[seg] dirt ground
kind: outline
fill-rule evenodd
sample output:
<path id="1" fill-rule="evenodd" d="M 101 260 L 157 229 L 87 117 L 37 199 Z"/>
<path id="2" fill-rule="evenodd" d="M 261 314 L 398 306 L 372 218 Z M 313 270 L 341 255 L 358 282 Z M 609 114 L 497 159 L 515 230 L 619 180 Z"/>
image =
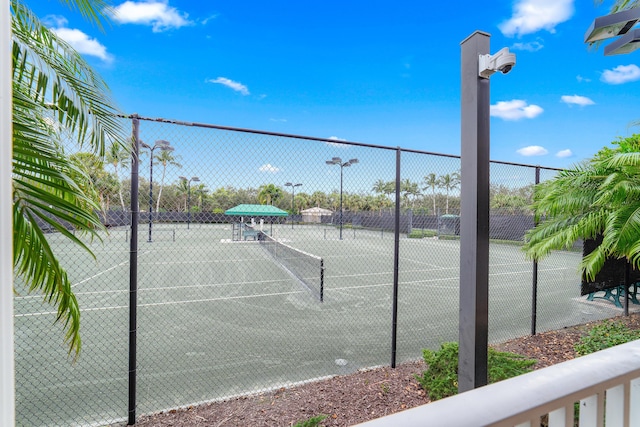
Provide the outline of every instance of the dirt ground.
<path id="1" fill-rule="evenodd" d="M 404 363 L 393 370 L 389 367 L 360 371 L 356 373 L 293 387 L 280 389 L 275 391 L 145 416 L 140 416 L 136 425 L 141 427 L 172 426 L 200 427 L 205 426 L 288 426 L 321 414 L 328 415 L 320 426 L 348 426 L 424 404 L 430 401 L 415 379 L 413 374 L 419 374 L 427 368 L 423 362 Z M 575 358 L 573 346 L 596 322 L 516 339 L 494 346 L 497 350 L 517 353 L 538 361 L 534 370 Z M 640 314 L 633 314 L 628 317 L 616 318 L 634 329 L 640 329 Z"/>

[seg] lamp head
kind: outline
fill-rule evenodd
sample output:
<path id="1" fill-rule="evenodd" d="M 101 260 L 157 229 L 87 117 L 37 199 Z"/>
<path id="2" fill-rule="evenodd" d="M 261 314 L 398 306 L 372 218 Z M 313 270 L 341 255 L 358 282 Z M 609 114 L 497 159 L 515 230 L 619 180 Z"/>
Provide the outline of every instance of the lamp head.
<path id="1" fill-rule="evenodd" d="M 640 47 L 640 29 L 635 29 L 630 31 L 626 34 L 619 38 L 615 41 L 606 46 L 605 45 L 604 54 L 606 56 L 629 53 L 636 50 Z"/>
<path id="2" fill-rule="evenodd" d="M 633 8 L 612 14 L 599 17 L 594 20 L 585 34 L 584 39 L 584 43 L 592 43 L 597 41 L 619 36 L 628 33 L 631 28 L 637 23 L 640 18 L 640 9 L 636 8 Z"/>
<path id="3" fill-rule="evenodd" d="M 199 177 L 195 176 L 190 179 L 195 182 L 199 182 L 200 181 Z"/>

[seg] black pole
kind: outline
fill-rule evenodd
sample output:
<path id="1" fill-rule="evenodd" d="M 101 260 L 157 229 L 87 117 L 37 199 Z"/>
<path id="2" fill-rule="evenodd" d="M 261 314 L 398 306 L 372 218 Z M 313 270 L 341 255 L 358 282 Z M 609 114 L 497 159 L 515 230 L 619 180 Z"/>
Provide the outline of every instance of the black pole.
<path id="1" fill-rule="evenodd" d="M 292 230 L 294 227 L 294 218 L 293 218 L 295 207 L 294 201 L 295 197 L 295 187 L 296 185 L 292 183 L 292 204 L 291 202 L 292 208 L 292 215 L 291 220 Z"/>
<path id="2" fill-rule="evenodd" d="M 152 234 L 153 212 L 153 202 L 152 198 L 153 180 L 153 153 L 155 146 L 150 149 L 150 175 L 149 198 L 149 229 L 148 242 L 152 242 Z"/>
<path id="3" fill-rule="evenodd" d="M 135 408 L 136 406 L 136 367 L 137 329 L 137 273 L 139 202 L 138 196 L 139 188 L 139 120 L 137 115 L 132 115 L 132 144 L 131 151 L 132 155 L 131 164 L 131 228 L 130 251 L 130 295 L 129 308 L 130 312 L 129 317 L 129 362 L 128 383 L 129 387 L 128 394 L 128 425 L 134 425 L 136 420 Z"/>
<path id="4" fill-rule="evenodd" d="M 340 211 L 339 218 L 340 226 L 339 239 L 342 240 L 343 236 L 342 237 L 343 225 L 343 172 L 343 168 L 344 166 L 341 161 L 340 166 Z"/>
<path id="5" fill-rule="evenodd" d="M 396 195 L 395 199 L 394 250 L 394 267 L 393 290 L 392 313 L 392 339 L 391 346 L 392 350 L 391 365 L 392 369 L 396 367 L 397 337 L 397 308 L 398 292 L 399 270 L 399 257 L 400 213 L 400 181 L 401 151 L 399 147 L 396 152 L 396 186 L 395 191 Z"/>
<path id="6" fill-rule="evenodd" d="M 461 43 L 461 191 L 460 240 L 460 285 L 458 389 L 460 393 L 486 385 L 488 381 L 488 330 L 489 224 L 490 114 L 490 88 L 489 79 L 479 78 L 479 55 L 489 54 L 489 34 L 477 31 Z"/>
<path id="7" fill-rule="evenodd" d="M 188 230 L 190 227 L 191 207 L 190 204 L 190 184 L 191 180 L 189 180 L 188 183 Z"/>
<path id="8" fill-rule="evenodd" d="M 532 306 L 531 329 L 531 335 L 536 335 L 537 329 L 537 298 L 538 288 L 538 263 L 535 259 L 533 262 L 532 279 Z M 536 165 L 535 172 L 535 183 L 536 185 L 540 183 L 540 167 Z M 538 225 L 534 215 L 534 227 Z"/>

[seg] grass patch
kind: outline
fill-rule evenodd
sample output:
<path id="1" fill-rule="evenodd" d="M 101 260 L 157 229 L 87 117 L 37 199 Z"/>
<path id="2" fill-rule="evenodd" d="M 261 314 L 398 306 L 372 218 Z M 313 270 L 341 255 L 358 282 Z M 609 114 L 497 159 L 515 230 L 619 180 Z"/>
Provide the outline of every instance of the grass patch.
<path id="1" fill-rule="evenodd" d="M 608 348 L 621 344 L 640 339 L 640 331 L 631 329 L 619 321 L 606 320 L 590 329 L 587 335 L 581 338 L 578 344 L 574 346 L 576 353 L 581 356 L 596 352 Z"/>

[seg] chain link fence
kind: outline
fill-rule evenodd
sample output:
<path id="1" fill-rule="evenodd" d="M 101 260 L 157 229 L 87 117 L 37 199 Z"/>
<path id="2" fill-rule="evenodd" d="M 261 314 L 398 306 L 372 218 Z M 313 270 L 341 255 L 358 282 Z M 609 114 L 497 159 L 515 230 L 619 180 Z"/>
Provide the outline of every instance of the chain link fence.
<path id="1" fill-rule="evenodd" d="M 87 154 L 71 153 L 84 165 L 98 190 L 102 217 L 109 232 L 99 241 L 88 242 L 96 255 L 96 260 L 55 233 L 47 235 L 70 276 L 82 310 L 83 352 L 73 364 L 63 343 L 61 327 L 51 325 L 56 313 L 41 298 L 20 292 L 15 298 L 17 417 L 20 426 L 102 425 L 135 420 L 135 416 L 315 380 L 364 368 L 419 359 L 423 348 L 435 348 L 458 337 L 460 172 L 460 157 L 390 147 L 402 141 L 389 141 L 389 147 L 162 120 L 133 118 L 133 140 L 138 140 L 139 157 L 113 149 L 104 161 L 93 161 Z M 612 304 L 594 303 L 579 297 L 579 250 L 558 252 L 534 267 L 521 250 L 523 234 L 534 225 L 530 204 L 534 183 L 552 178 L 558 170 L 495 162 L 491 163 L 490 342 L 495 342 L 612 316 L 620 312 Z"/>

